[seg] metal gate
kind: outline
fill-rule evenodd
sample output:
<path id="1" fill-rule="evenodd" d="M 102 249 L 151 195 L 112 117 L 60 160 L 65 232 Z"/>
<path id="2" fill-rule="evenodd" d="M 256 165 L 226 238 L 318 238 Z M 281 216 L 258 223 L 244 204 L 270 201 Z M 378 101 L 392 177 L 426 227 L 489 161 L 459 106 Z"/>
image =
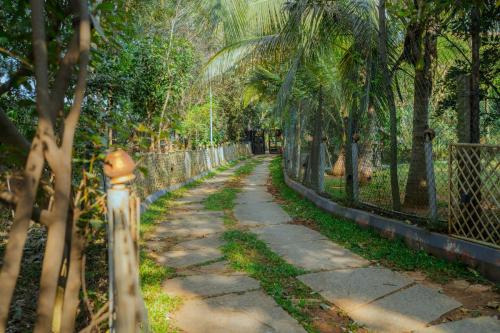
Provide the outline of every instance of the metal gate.
<path id="1" fill-rule="evenodd" d="M 449 165 L 449 233 L 458 237 L 496 247 L 500 247 L 500 145 L 466 144 L 450 144 Z"/>

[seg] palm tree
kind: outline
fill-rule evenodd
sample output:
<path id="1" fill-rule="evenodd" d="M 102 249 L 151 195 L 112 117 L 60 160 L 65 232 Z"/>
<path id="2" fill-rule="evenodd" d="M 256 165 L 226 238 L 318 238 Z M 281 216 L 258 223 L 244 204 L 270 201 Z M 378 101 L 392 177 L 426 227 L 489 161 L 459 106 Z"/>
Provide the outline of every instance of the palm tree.
<path id="1" fill-rule="evenodd" d="M 342 82 L 331 83 L 343 86 L 347 92 L 350 114 L 347 141 L 347 156 L 350 161 L 350 140 L 357 130 L 356 118 L 368 109 L 368 96 L 372 79 L 367 74 L 371 65 L 363 65 L 371 57 L 373 48 L 376 44 L 376 22 L 374 18 L 375 9 L 374 1 L 335 1 L 319 3 L 301 0 L 291 1 L 269 0 L 256 3 L 249 2 L 248 15 L 242 20 L 250 27 L 247 32 L 229 44 L 213 57 L 208 66 L 209 76 L 241 64 L 247 65 L 268 58 L 288 63 L 288 71 L 276 99 L 276 110 L 278 114 L 286 107 L 298 71 L 306 65 L 318 61 L 322 54 L 333 49 L 343 49 L 346 57 L 355 65 L 345 72 Z M 346 170 L 352 170 L 348 161 Z"/>

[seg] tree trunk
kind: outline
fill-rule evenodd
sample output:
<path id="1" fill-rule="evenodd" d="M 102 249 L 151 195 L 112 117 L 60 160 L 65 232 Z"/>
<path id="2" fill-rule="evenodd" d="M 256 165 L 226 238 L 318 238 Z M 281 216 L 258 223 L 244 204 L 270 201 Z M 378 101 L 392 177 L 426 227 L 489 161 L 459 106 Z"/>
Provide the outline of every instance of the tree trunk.
<path id="1" fill-rule="evenodd" d="M 358 173 L 358 178 L 360 183 L 366 183 L 370 181 L 372 177 L 373 171 L 373 157 L 374 153 L 373 148 L 373 139 L 376 133 L 376 118 L 374 106 L 370 105 L 368 109 L 368 128 L 367 139 L 363 145 L 359 160 Z"/>
<path id="2" fill-rule="evenodd" d="M 428 204 L 428 200 L 424 146 L 425 138 L 424 131 L 428 129 L 429 107 L 429 103 L 432 91 L 432 61 L 436 54 L 437 40 L 437 35 L 432 27 L 428 27 L 423 34 L 423 38 L 418 38 L 413 39 L 414 46 L 418 48 L 419 52 L 415 62 L 413 117 L 412 142 L 412 147 L 408 178 L 407 180 L 404 203 L 405 207 L 420 208 L 425 208 Z M 422 41 L 422 46 L 418 41 Z"/>
<path id="3" fill-rule="evenodd" d="M 471 94 L 470 98 L 471 106 L 471 127 L 470 131 L 471 137 L 471 143 L 480 143 L 480 95 L 479 97 L 480 89 L 479 90 L 480 82 L 479 83 L 480 76 L 480 46 L 481 42 L 480 35 L 480 12 L 477 4 L 472 7 L 470 28 L 471 38 L 472 63 L 471 70 Z"/>
<path id="4" fill-rule="evenodd" d="M 15 125 L 0 108 L 0 142 L 7 145 L 12 151 L 16 157 L 20 161 L 24 161 L 30 149 L 30 144 L 26 138 L 20 133 Z"/>
<path id="5" fill-rule="evenodd" d="M 323 190 L 321 187 L 321 174 L 319 173 L 324 173 L 324 170 L 321 170 L 321 155 L 322 133 L 322 127 L 323 119 L 322 115 L 323 101 L 323 97 L 322 88 L 320 87 L 318 95 L 318 107 L 315 118 L 313 138 L 310 156 L 310 161 L 311 165 L 310 168 L 311 172 L 310 179 L 310 187 L 317 192 L 321 192 Z"/>
<path id="6" fill-rule="evenodd" d="M 345 152 L 345 170 L 346 192 L 348 201 L 354 202 L 354 188 L 353 165 L 353 161 L 352 154 L 353 150 L 352 147 L 354 140 L 353 136 L 356 132 L 356 114 L 357 103 L 354 101 L 349 112 L 349 116 L 347 122 L 347 136 Z"/>
<path id="7" fill-rule="evenodd" d="M 285 140 L 286 154 L 286 169 L 288 176 L 293 177 L 294 163 L 294 154 L 295 148 L 294 146 L 296 129 L 295 128 L 297 121 L 297 105 L 294 103 L 292 103 L 290 111 L 290 118 L 288 122 L 286 122 Z"/>
<path id="8" fill-rule="evenodd" d="M 380 0 L 378 9 L 379 13 L 379 59 L 381 70 L 383 77 L 382 83 L 386 101 L 389 108 L 390 124 L 390 168 L 391 190 L 392 205 L 394 210 L 400 210 L 400 194 L 398 178 L 397 136 L 397 116 L 396 109 L 392 87 L 392 78 L 389 72 L 387 50 L 387 35 L 385 11 L 385 0 Z"/>
<path id="9" fill-rule="evenodd" d="M 295 125 L 292 130 L 295 131 L 292 142 L 293 146 L 292 163 L 293 167 L 292 171 L 292 175 L 295 179 L 299 179 L 300 175 L 301 165 L 301 138 L 302 132 L 301 134 L 302 121 L 301 116 L 302 118 L 301 111 L 301 102 L 299 102 L 298 108 L 296 114 Z"/>

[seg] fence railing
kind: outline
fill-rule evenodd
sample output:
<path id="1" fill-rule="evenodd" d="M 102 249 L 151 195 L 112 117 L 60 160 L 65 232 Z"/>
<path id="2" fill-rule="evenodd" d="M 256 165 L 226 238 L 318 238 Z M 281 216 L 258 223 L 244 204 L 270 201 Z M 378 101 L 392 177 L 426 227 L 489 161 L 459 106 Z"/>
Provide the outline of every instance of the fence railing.
<path id="1" fill-rule="evenodd" d="M 470 240 L 481 242 L 500 247 L 500 145 L 465 144 L 450 144 L 449 167 L 449 231 L 452 235 Z"/>
<path id="2" fill-rule="evenodd" d="M 140 198 L 145 199 L 148 195 L 172 186 L 176 184 L 180 184 L 192 178 L 232 161 L 251 155 L 251 149 L 249 144 L 238 143 L 196 150 L 171 152 L 165 153 L 148 153 L 143 155 L 136 172 L 136 179 L 134 183 L 134 189 Z"/>
<path id="3" fill-rule="evenodd" d="M 363 144 L 354 143 L 352 182 L 354 187 L 353 197 L 349 198 L 346 188 L 345 164 L 341 154 L 346 154 L 342 150 L 334 162 L 326 163 L 325 170 L 331 174 L 326 177 L 324 191 L 332 200 L 344 204 L 357 206 L 361 208 L 390 214 L 401 220 L 408 220 L 431 226 L 433 230 L 449 233 L 456 236 L 498 247 L 500 242 L 500 145 L 450 144 L 449 156 L 442 152 L 438 155 L 433 152 L 432 135 L 426 138 L 422 163 L 422 177 L 419 181 L 425 189 L 421 194 L 424 200 L 420 205 L 411 205 L 406 203 L 407 191 L 415 191 L 415 186 L 407 186 L 410 166 L 408 162 L 398 162 L 398 179 L 401 207 L 395 210 L 392 200 L 390 166 L 376 160 L 374 152 L 376 147 L 369 147 L 369 152 Z M 302 175 L 307 164 L 308 146 L 304 145 L 299 149 L 290 146 L 285 151 L 285 165 L 290 176 L 304 183 Z M 295 157 L 298 150 L 301 154 L 300 158 Z M 298 166 L 300 171 L 294 171 Z"/>

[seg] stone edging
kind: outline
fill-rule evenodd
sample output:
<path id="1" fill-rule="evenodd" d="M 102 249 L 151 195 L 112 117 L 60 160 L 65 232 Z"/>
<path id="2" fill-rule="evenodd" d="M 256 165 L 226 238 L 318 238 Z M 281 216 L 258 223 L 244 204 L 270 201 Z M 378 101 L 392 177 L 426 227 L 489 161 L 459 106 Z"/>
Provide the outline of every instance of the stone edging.
<path id="1" fill-rule="evenodd" d="M 495 282 L 500 282 L 500 250 L 448 236 L 443 234 L 432 232 L 416 226 L 407 224 L 399 221 L 360 210 L 342 206 L 330 200 L 319 195 L 312 190 L 293 180 L 284 172 L 285 183 L 297 193 L 313 202 L 316 206 L 327 212 L 353 221 L 362 227 L 373 229 L 386 238 L 402 238 L 406 244 L 412 248 L 423 250 L 440 258 L 451 260 L 458 260 L 476 269 L 488 278 Z"/>

